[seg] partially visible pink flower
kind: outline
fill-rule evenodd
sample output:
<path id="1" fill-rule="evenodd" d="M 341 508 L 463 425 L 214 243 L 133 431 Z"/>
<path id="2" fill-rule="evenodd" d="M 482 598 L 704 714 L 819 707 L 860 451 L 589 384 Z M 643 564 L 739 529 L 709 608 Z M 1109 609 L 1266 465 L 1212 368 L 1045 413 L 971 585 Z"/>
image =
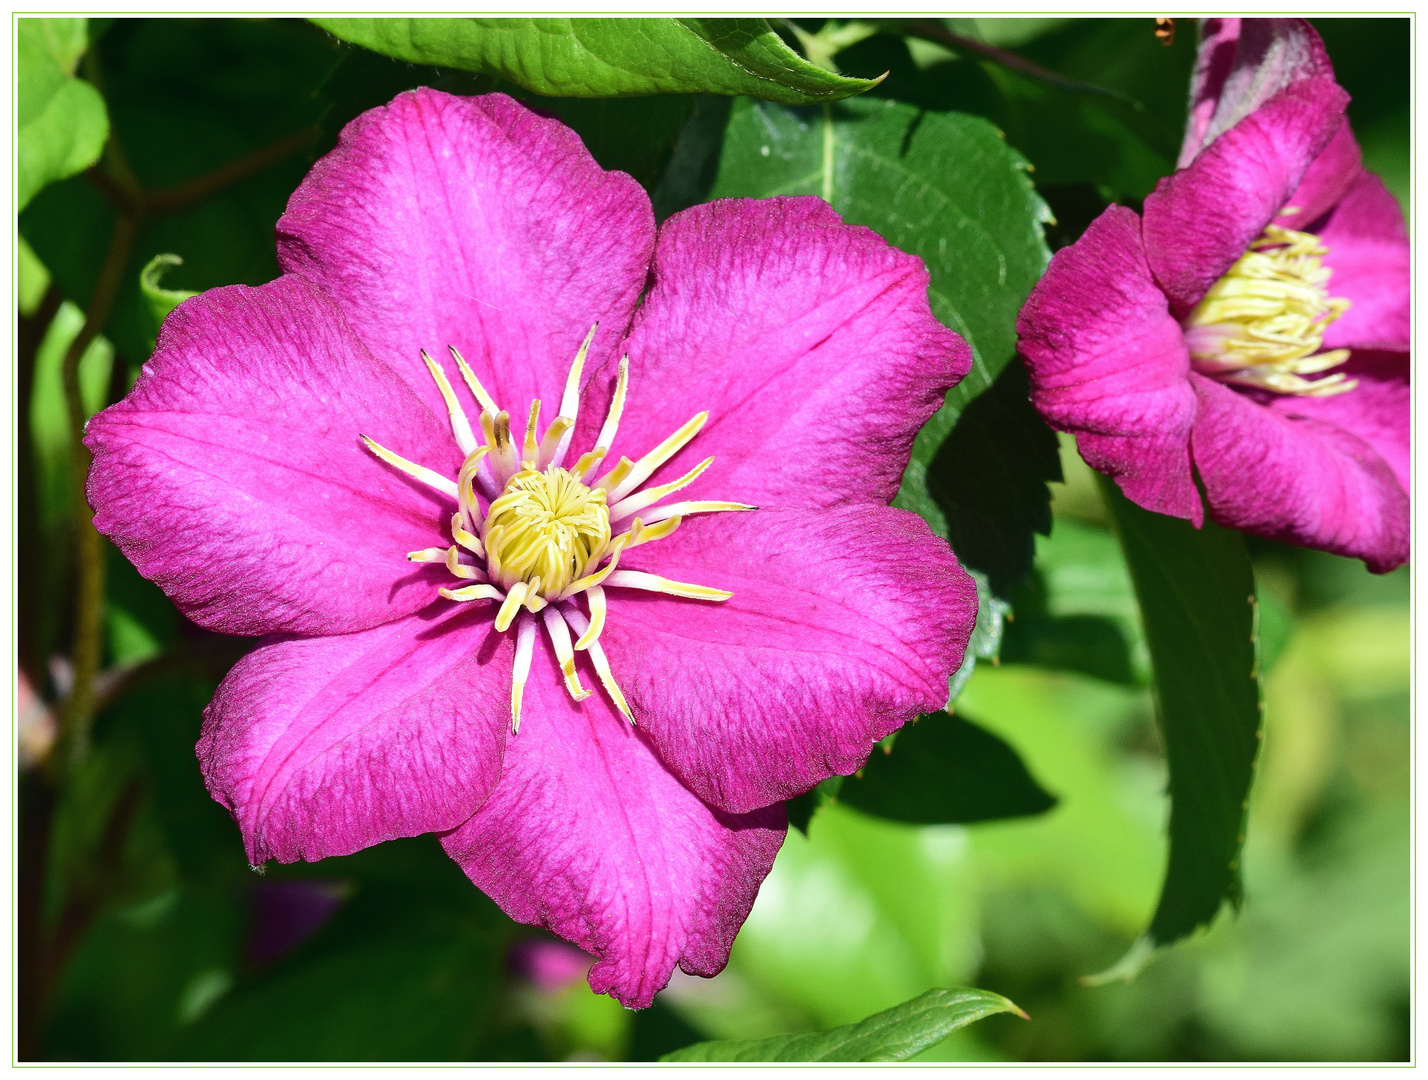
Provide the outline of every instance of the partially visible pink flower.
<path id="1" fill-rule="evenodd" d="M 973 626 L 976 594 L 948 548 L 916 515 L 890 508 L 915 434 L 970 365 L 968 347 L 929 314 L 925 267 L 815 199 L 725 200 L 678 213 L 656 231 L 648 196 L 628 175 L 600 170 L 573 132 L 499 94 L 467 100 L 421 89 L 357 118 L 296 191 L 278 225 L 281 278 L 259 288 L 216 288 L 174 310 L 133 393 L 89 423 L 95 524 L 196 623 L 229 633 L 270 635 L 225 679 L 208 710 L 198 752 L 210 792 L 234 813 L 254 864 L 341 855 L 390 838 L 435 831 L 470 878 L 516 920 L 546 927 L 596 957 L 589 982 L 634 1007 L 647 1006 L 676 966 L 702 976 L 717 973 L 785 834 L 782 800 L 862 764 L 873 744 L 919 712 L 941 707 Z"/>
<path id="2" fill-rule="evenodd" d="M 511 973 L 529 982 L 544 994 L 556 994 L 585 978 L 595 958 L 580 950 L 560 942 L 532 938 L 519 941 L 513 944 L 507 956 L 507 966 Z"/>
<path id="3" fill-rule="evenodd" d="M 1365 170 L 1344 112 L 1347 101 L 1316 32 L 1302 19 L 1207 19 L 1204 23 L 1180 168 L 1144 200 L 1143 216 L 1112 206 L 1070 247 L 1058 253 L 1019 317 L 1020 348 L 1031 374 L 1033 402 L 1055 428 L 1076 434 L 1079 451 L 1092 466 L 1114 478 L 1128 497 L 1150 510 L 1203 522 L 1197 474 L 1214 520 L 1255 534 L 1364 559 L 1374 571 L 1387 571 L 1409 558 L 1409 246 L 1401 210 L 1378 178 Z"/>

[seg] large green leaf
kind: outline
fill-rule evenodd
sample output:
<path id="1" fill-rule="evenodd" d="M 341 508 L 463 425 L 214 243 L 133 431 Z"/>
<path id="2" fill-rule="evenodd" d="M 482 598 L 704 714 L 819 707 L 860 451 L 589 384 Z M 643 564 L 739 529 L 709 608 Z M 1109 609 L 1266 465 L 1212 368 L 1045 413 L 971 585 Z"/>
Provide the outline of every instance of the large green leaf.
<path id="1" fill-rule="evenodd" d="M 836 800 L 877 816 L 914 824 L 967 823 L 1039 814 L 1054 806 L 1057 800 L 1038 784 L 1015 751 L 996 735 L 958 715 L 938 712 L 902 729 L 886 751 L 875 750 L 856 777 L 843 779 Z"/>
<path id="2" fill-rule="evenodd" d="M 822 1032 L 778 1036 L 762 1039 L 734 1040 L 698 1043 L 663 1056 L 662 1061 L 812 1062 L 817 1061 L 906 1061 L 964 1026 L 996 1013 L 1013 1012 L 1023 1015 L 1017 1005 L 995 993 L 973 989 L 933 989 L 914 999 L 855 1023 Z"/>
<path id="3" fill-rule="evenodd" d="M 1168 762 L 1171 803 L 1169 859 L 1162 892 L 1148 932 L 1148 945 L 1166 945 L 1210 922 L 1226 899 L 1237 906 L 1241 898 L 1240 855 L 1262 721 L 1254 576 L 1243 535 L 1208 522 L 1198 531 L 1187 521 L 1146 511 L 1126 499 L 1111 481 L 1100 484 L 1116 524 L 1138 598 L 1152 665 L 1157 712 Z"/>
<path id="4" fill-rule="evenodd" d="M 21 18 L 17 24 L 17 118 L 19 126 L 16 153 L 18 207 L 23 209 L 46 184 L 77 173 L 93 164 L 102 152 L 109 128 L 105 103 L 95 87 L 73 76 L 76 65 L 88 46 L 87 18 Z"/>
<path id="5" fill-rule="evenodd" d="M 922 257 L 930 272 L 929 299 L 934 316 L 966 338 L 974 353 L 974 367 L 918 436 L 896 505 L 915 510 L 945 535 L 948 523 L 928 488 L 928 466 L 967 403 L 992 384 L 1014 354 L 1016 314 L 1049 260 L 1042 227 L 1049 213 L 1026 176 L 1026 164 L 987 120 L 961 113 L 928 111 L 893 101 L 862 98 L 818 109 L 797 110 L 751 101 L 736 102 L 725 137 L 713 196 L 819 195 L 848 221 L 872 227 L 896 247 Z"/>
<path id="6" fill-rule="evenodd" d="M 785 45 L 764 19 L 638 18 L 323 18 L 312 20 L 337 37 L 402 60 L 497 75 L 538 94 L 559 97 L 603 97 L 690 93 L 749 95 L 792 105 L 835 100 L 865 91 L 874 81 L 842 77 L 811 64 Z"/>

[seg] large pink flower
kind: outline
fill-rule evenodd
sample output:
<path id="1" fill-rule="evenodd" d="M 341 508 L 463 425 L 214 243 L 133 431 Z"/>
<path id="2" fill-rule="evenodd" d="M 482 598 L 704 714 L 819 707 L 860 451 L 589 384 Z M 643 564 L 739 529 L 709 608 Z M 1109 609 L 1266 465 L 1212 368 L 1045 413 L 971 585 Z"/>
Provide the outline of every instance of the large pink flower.
<path id="1" fill-rule="evenodd" d="M 916 432 L 970 365 L 967 345 L 930 316 L 925 267 L 812 198 L 720 201 L 677 214 L 656 233 L 649 199 L 628 175 L 600 170 L 572 132 L 501 95 L 466 100 L 422 89 L 357 118 L 296 192 L 278 226 L 281 278 L 264 286 L 214 289 L 175 310 L 134 392 L 90 422 L 94 523 L 195 622 L 230 633 L 270 635 L 225 679 L 208 711 L 198 753 L 211 793 L 236 816 L 252 862 L 323 859 L 395 837 L 435 832 L 471 878 L 515 919 L 545 926 L 597 956 L 589 981 L 631 1006 L 646 1006 L 676 966 L 706 976 L 718 971 L 784 836 L 782 800 L 861 765 L 873 744 L 917 713 L 942 707 L 974 622 L 975 592 L 948 549 L 915 515 L 889 508 Z"/>
<path id="2" fill-rule="evenodd" d="M 1305 20 L 1209 19 L 1204 25 L 1180 167 L 1145 199 L 1142 217 L 1123 207 L 1110 207 L 1074 245 L 1058 253 L 1019 317 L 1020 348 L 1031 374 L 1034 402 L 1053 427 L 1076 434 L 1079 451 L 1092 466 L 1114 477 L 1127 496 L 1148 509 L 1202 523 L 1204 511 L 1194 475 L 1198 474 L 1213 519 L 1251 533 L 1364 559 L 1374 571 L 1391 570 L 1409 557 L 1409 244 L 1399 206 L 1377 178 L 1365 170 L 1344 112 L 1348 97 L 1336 83 L 1321 41 Z"/>

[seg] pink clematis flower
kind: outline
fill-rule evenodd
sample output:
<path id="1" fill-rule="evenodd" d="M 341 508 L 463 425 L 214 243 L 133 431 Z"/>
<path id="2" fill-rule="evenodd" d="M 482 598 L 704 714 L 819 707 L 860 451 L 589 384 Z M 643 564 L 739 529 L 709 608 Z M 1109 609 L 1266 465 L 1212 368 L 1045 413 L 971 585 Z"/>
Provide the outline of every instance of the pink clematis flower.
<path id="1" fill-rule="evenodd" d="M 1145 199 L 1142 217 L 1118 205 L 1105 211 L 1076 243 L 1057 254 L 1019 316 L 1018 331 L 1037 406 L 1054 428 L 1075 433 L 1081 455 L 1144 508 L 1202 523 L 1204 512 L 1195 473 L 1215 521 L 1252 533 L 1362 559 L 1375 571 L 1388 571 L 1409 558 L 1409 247 L 1401 210 L 1380 181 L 1365 169 L 1344 112 L 1348 96 L 1336 83 L 1322 43 L 1306 21 L 1295 19 L 1208 19 L 1203 29 L 1180 168 Z"/>
<path id="2" fill-rule="evenodd" d="M 861 765 L 873 744 L 919 712 L 941 707 L 973 626 L 975 591 L 949 550 L 915 515 L 889 508 L 916 432 L 970 366 L 969 348 L 929 314 L 924 265 L 811 198 L 721 201 L 687 210 L 656 229 L 648 196 L 628 175 L 600 170 L 573 132 L 501 95 L 467 99 L 420 89 L 356 119 L 296 192 L 278 226 L 279 280 L 211 290 L 174 311 L 133 393 L 89 423 L 95 525 L 198 624 L 229 633 L 270 635 L 228 675 L 207 711 L 198 755 L 211 793 L 236 816 L 252 863 L 317 859 L 432 831 L 472 880 L 516 920 L 546 927 L 595 956 L 589 983 L 633 1007 L 647 1006 L 672 973 L 717 974 L 785 835 L 784 799 Z"/>

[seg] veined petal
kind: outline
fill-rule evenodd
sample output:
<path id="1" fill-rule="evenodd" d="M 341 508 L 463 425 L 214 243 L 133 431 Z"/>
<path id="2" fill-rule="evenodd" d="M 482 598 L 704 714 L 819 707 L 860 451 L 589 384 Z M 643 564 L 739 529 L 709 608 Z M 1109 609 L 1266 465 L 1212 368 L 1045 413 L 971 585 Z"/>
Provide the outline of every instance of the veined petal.
<path id="1" fill-rule="evenodd" d="M 271 637 L 233 667 L 207 710 L 197 754 L 211 795 L 231 811 L 242 830 L 250 862 L 312 860 L 349 853 L 384 840 L 453 828 L 479 808 L 500 774 L 510 691 L 511 647 L 500 637 L 487 643 L 491 613 L 439 603 L 423 612 L 360 633 L 313 638 Z"/>
<path id="2" fill-rule="evenodd" d="M 667 983 L 676 964 L 688 973 L 710 976 L 724 968 L 734 938 L 785 836 L 783 807 L 773 806 L 740 816 L 723 814 L 702 803 L 661 764 L 645 737 L 627 723 L 599 692 L 579 704 L 570 700 L 553 656 L 541 649 L 534 658 L 519 735 L 508 742 L 501 782 L 476 814 L 442 841 L 473 882 L 515 920 L 550 929 L 598 958 L 588 977 L 595 992 L 609 992 L 629 1008 L 644 1008 Z"/>
<path id="3" fill-rule="evenodd" d="M 1329 421 L 1267 408 L 1221 384 L 1197 374 L 1191 377 L 1201 405 L 1193 436 L 1193 452 L 1211 510 L 1217 521 L 1251 533 L 1365 560 L 1371 570 L 1383 573 L 1409 559 L 1409 498 L 1388 464 L 1362 439 Z M 1362 386 L 1340 398 L 1350 398 L 1362 391 Z M 1309 411 L 1295 402 L 1296 412 Z"/>
<path id="4" fill-rule="evenodd" d="M 897 490 L 915 434 L 970 366 L 970 349 L 932 317 L 927 301 L 928 273 L 919 259 L 895 249 L 869 229 L 845 224 L 827 204 L 813 197 L 795 198 L 719 200 L 675 214 L 661 228 L 651 288 L 623 350 L 630 358 L 629 400 L 608 460 L 639 459 L 692 416 L 707 409 L 711 417 L 696 439 L 655 474 L 668 480 L 710 454 L 717 466 L 689 487 L 689 498 L 734 498 L 764 506 L 830 506 L 854 502 L 886 504 Z M 615 380 L 615 364 L 608 360 L 591 378 L 575 445 L 592 445 Z M 774 467 L 770 463 L 792 460 L 818 465 Z"/>
<path id="5" fill-rule="evenodd" d="M 691 519 L 673 536 L 637 552 L 660 575 L 717 585 L 733 595 L 719 604 L 608 587 L 609 616 L 600 639 L 637 722 L 670 768 L 702 799 L 729 812 L 742 812 L 799 794 L 831 774 L 851 774 L 864 763 L 873 744 L 919 713 L 945 706 L 949 675 L 960 665 L 975 617 L 975 588 L 946 545 L 916 515 L 892 508 L 860 506 L 817 511 L 762 511 Z"/>
<path id="6" fill-rule="evenodd" d="M 436 415 L 354 337 L 335 306 L 310 285 L 288 276 L 256 288 L 229 286 L 187 301 L 166 320 L 154 355 L 129 396 L 90 420 L 85 441 L 95 456 L 87 488 L 97 527 L 194 622 L 227 633 L 347 633 L 401 617 L 428 603 L 441 571 L 408 563 L 404 554 L 444 543 L 451 502 L 377 458 L 358 439 L 361 433 L 445 476 L 455 476 L 461 460 L 443 412 Z"/>
<path id="7" fill-rule="evenodd" d="M 650 200 L 632 177 L 600 169 L 572 130 L 500 94 L 464 98 L 420 88 L 361 115 L 343 130 L 337 148 L 317 163 L 292 198 L 278 225 L 278 258 L 284 269 L 314 281 L 340 305 L 357 334 L 376 355 L 400 370 L 434 410 L 445 408 L 416 351 L 423 347 L 436 356 L 455 345 L 500 407 L 519 414 L 537 397 L 556 407 L 572 360 L 594 322 L 602 323 L 590 347 L 587 371 L 610 358 L 644 284 L 655 233 Z"/>
<path id="8" fill-rule="evenodd" d="M 1326 350 L 1341 347 L 1407 352 L 1411 341 L 1410 316 L 1410 250 L 1401 207 L 1376 176 L 1360 168 L 1352 186 L 1317 231 L 1329 253 L 1322 260 L 1333 272 L 1327 288 L 1332 296 L 1348 298 L 1353 306 L 1328 328 L 1324 342 Z"/>
<path id="9" fill-rule="evenodd" d="M 1214 140 L 1190 165 L 1159 181 L 1154 192 L 1144 199 L 1143 243 L 1150 269 L 1170 300 L 1171 314 L 1183 319 L 1287 204 L 1314 160 L 1340 128 L 1348 96 L 1329 76 L 1296 81 Z"/>
<path id="10" fill-rule="evenodd" d="M 1074 433 L 1082 456 L 1097 469 L 1115 478 L 1129 498 L 1150 510 L 1202 522 L 1203 511 L 1190 469 L 1189 438 L 1195 415 L 1195 395 L 1188 382 L 1189 357 L 1179 324 L 1171 317 L 1163 293 L 1152 278 L 1141 247 L 1140 223 L 1131 210 L 1113 205 L 1102 214 L 1076 243 L 1058 252 L 1018 318 L 1019 347 L 1030 373 L 1032 402 L 1055 429 Z"/>

